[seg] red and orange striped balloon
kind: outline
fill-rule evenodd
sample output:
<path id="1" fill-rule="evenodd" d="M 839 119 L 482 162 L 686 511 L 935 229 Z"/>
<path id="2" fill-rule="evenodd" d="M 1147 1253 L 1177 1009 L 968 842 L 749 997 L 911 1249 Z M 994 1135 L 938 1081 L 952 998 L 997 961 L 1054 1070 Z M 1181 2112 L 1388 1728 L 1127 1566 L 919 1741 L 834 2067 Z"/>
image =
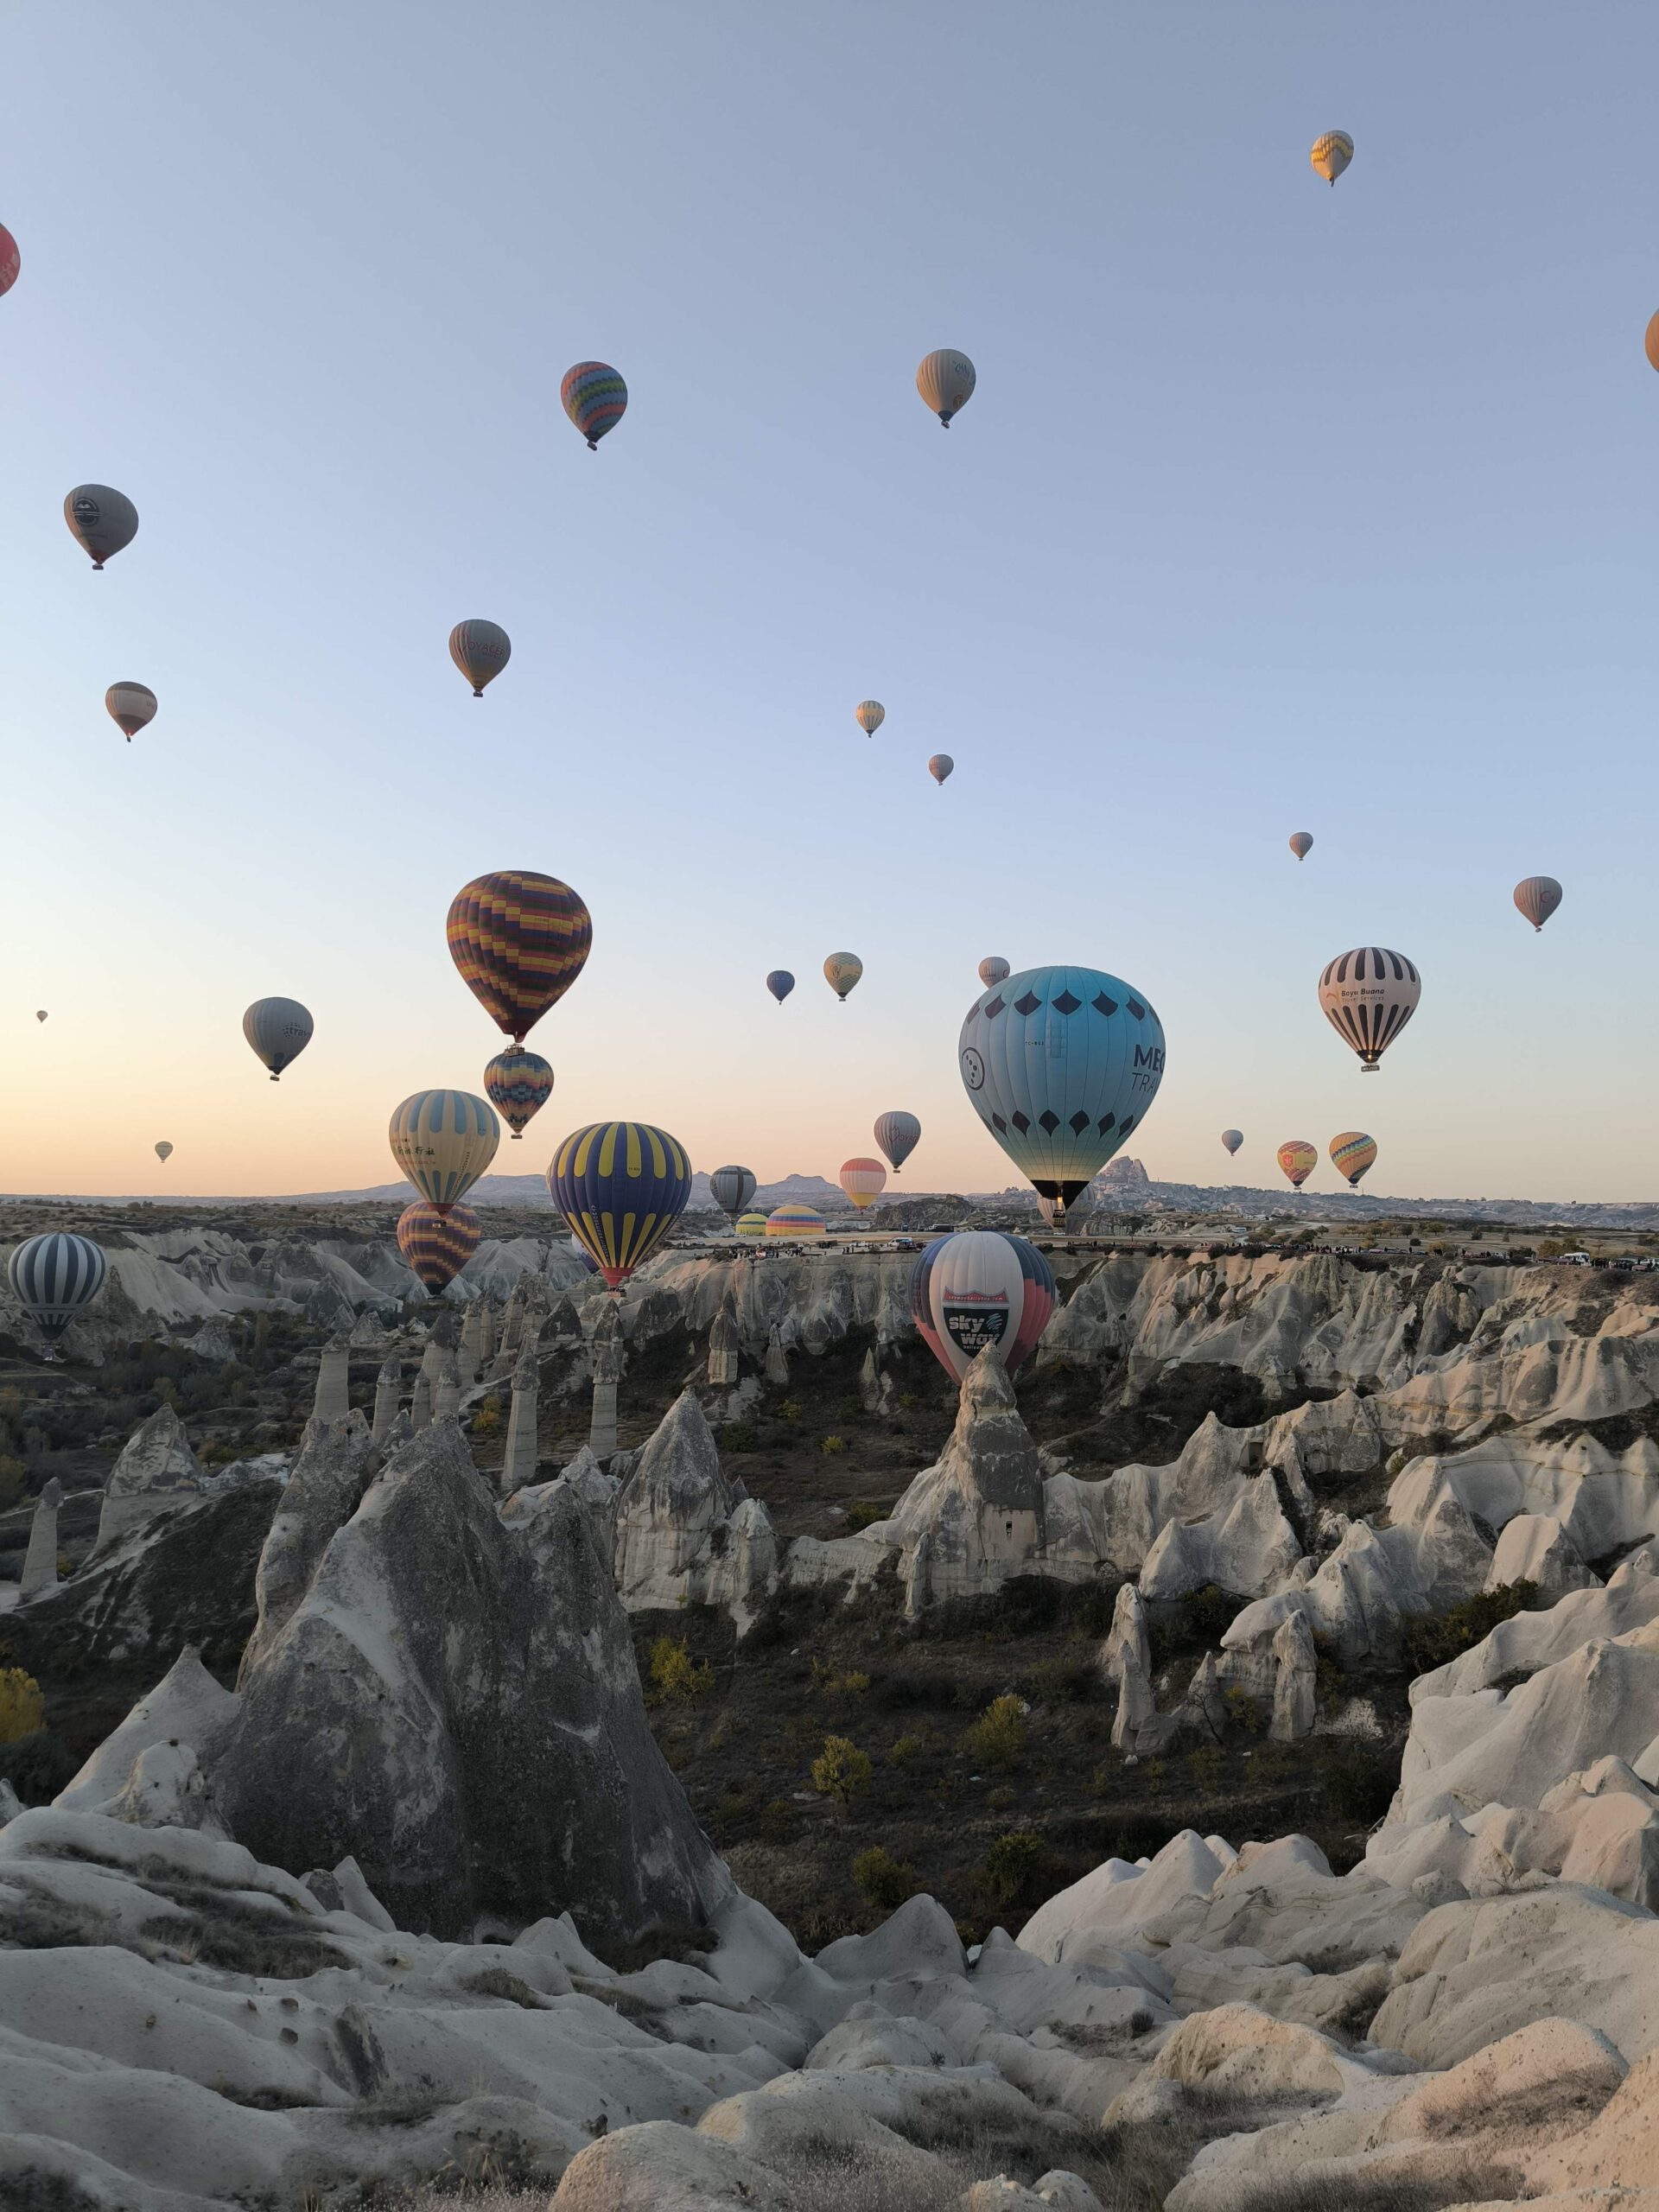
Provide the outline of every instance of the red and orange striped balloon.
<path id="1" fill-rule="evenodd" d="M 398 1248 L 409 1267 L 434 1297 L 441 1294 L 472 1256 L 480 1242 L 481 1230 L 477 1215 L 465 1205 L 454 1205 L 441 1214 L 437 1207 L 423 1198 L 409 1205 L 397 1220 L 396 1234 Z"/>

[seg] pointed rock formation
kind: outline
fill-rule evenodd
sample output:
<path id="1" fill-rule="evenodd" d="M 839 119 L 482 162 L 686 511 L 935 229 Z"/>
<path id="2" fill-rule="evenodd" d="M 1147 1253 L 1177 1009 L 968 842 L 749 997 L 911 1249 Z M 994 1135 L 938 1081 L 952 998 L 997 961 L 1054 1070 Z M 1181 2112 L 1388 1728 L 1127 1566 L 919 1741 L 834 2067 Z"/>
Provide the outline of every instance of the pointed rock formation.
<path id="1" fill-rule="evenodd" d="M 1287 1618 L 1274 1634 L 1271 1649 L 1276 1668 L 1270 1732 L 1273 1740 L 1288 1743 L 1300 1741 L 1313 1733 L 1318 1709 L 1317 1651 L 1306 1614 L 1296 1612 Z"/>
<path id="2" fill-rule="evenodd" d="M 768 1332 L 764 1363 L 764 1372 L 767 1382 L 779 1387 L 787 1386 L 790 1377 L 788 1358 L 778 1328 L 774 1325 Z"/>
<path id="3" fill-rule="evenodd" d="M 459 1413 L 462 1389 L 461 1371 L 456 1354 L 451 1353 L 442 1357 L 434 1387 L 432 1408 L 434 1421 L 440 1421 L 454 1417 Z"/>
<path id="4" fill-rule="evenodd" d="M 912 1480 L 888 1521 L 870 1530 L 910 1554 L 924 1533 L 930 1538 L 926 1597 L 933 1600 L 992 1592 L 1016 1575 L 1039 1571 L 1045 1548 L 1044 1488 L 1037 1450 L 1017 1410 L 1013 1387 L 994 1343 L 978 1353 L 963 1382 L 956 1425 L 940 1460 Z"/>
<path id="5" fill-rule="evenodd" d="M 378 1459 L 378 1449 L 359 1413 L 312 1431 L 293 1468 L 260 1555 L 256 1578 L 257 1623 L 243 1654 L 238 1680 L 249 1675 L 271 1647 L 307 1589 L 321 1554 L 335 1529 L 353 1513 Z"/>
<path id="6" fill-rule="evenodd" d="M 538 1465 L 537 1405 L 539 1371 L 535 1342 L 527 1340 L 522 1348 L 513 1377 L 511 1405 L 500 1480 L 503 1496 L 535 1484 Z"/>
<path id="7" fill-rule="evenodd" d="M 349 1382 L 350 1338 L 345 1332 L 336 1333 L 321 1350 L 311 1420 L 316 1422 L 334 1422 L 344 1419 L 349 1412 Z"/>
<path id="8" fill-rule="evenodd" d="M 1113 1746 L 1126 1752 L 1135 1750 L 1141 1729 L 1156 1717 L 1156 1704 L 1147 1666 L 1132 1645 L 1122 1654 L 1119 1673 L 1119 1699 L 1111 1733 Z"/>
<path id="9" fill-rule="evenodd" d="M 365 1308 L 359 1316 L 351 1331 L 349 1341 L 352 1350 L 366 1355 L 385 1351 L 390 1342 L 387 1331 L 378 1314 L 372 1308 Z"/>
<path id="10" fill-rule="evenodd" d="M 28 1545 L 20 1581 L 20 1602 L 25 1602 L 40 1592 L 57 1586 L 58 1516 L 63 1496 L 61 1484 L 54 1477 L 43 1487 L 31 1519 Z"/>
<path id="11" fill-rule="evenodd" d="M 481 1918 L 513 1924 L 568 1910 L 593 1939 L 632 1939 L 655 1923 L 705 1920 L 730 1887 L 647 1729 L 626 1618 L 582 1503 L 560 1482 L 519 1495 L 512 1521 L 499 1517 L 453 1421 L 433 1426 L 396 1454 L 327 1543 L 296 1599 L 243 1675 L 240 1712 L 213 1776 L 229 1830 L 251 1851 L 299 1874 L 351 1855 L 400 1924 L 458 1936 Z"/>
<path id="12" fill-rule="evenodd" d="M 617 1413 L 618 1390 L 623 1370 L 625 1352 L 620 1300 L 607 1296 L 597 1319 L 592 1338 L 593 1387 L 589 1446 L 597 1459 L 604 1461 L 615 1452 L 618 1446 Z"/>
<path id="13" fill-rule="evenodd" d="M 387 1354 L 377 1376 L 372 1420 L 372 1433 L 378 1440 L 385 1434 L 397 1417 L 401 1396 L 402 1362 L 395 1351 Z"/>
<path id="14" fill-rule="evenodd" d="M 716 1314 L 710 1330 L 706 1379 L 711 1386 L 726 1388 L 734 1385 L 739 1380 L 741 1337 L 732 1309 L 724 1304 Z"/>
<path id="15" fill-rule="evenodd" d="M 102 1550 L 156 1514 L 200 1492 L 203 1474 L 176 1412 L 164 1404 L 137 1430 L 123 1450 L 105 1486 L 95 1548 Z"/>
<path id="16" fill-rule="evenodd" d="M 166 1675 L 89 1757 L 54 1802 L 59 1808 L 79 1811 L 103 1810 L 123 1792 L 143 1755 L 162 1745 L 188 1745 L 195 1759 L 206 1764 L 217 1756 L 239 1710 L 239 1700 L 207 1673 L 197 1646 L 186 1645 Z"/>
<path id="17" fill-rule="evenodd" d="M 458 1370 L 463 1386 L 470 1386 L 476 1379 L 483 1361 L 483 1338 L 484 1308 L 482 1297 L 474 1300 L 467 1307 L 461 1331 L 457 1358 Z"/>
<path id="18" fill-rule="evenodd" d="M 721 1605 L 731 1611 L 741 1632 L 747 1628 L 777 1583 L 779 1548 L 766 1509 L 724 1475 L 714 1437 L 696 1395 L 689 1389 L 677 1400 L 642 1451 L 614 1502 L 614 1567 L 618 1590 L 629 1610 L 656 1610 L 690 1602 Z"/>
<path id="19" fill-rule="evenodd" d="M 1117 1590 L 1111 1624 L 1102 1648 L 1100 1666 L 1108 1682 L 1121 1682 L 1126 1668 L 1133 1666 L 1149 1680 L 1151 1667 L 1150 1639 L 1145 1605 L 1135 1585 L 1125 1582 Z"/>
<path id="20" fill-rule="evenodd" d="M 430 1375 L 423 1362 L 416 1376 L 409 1416 L 411 1431 L 417 1433 L 424 1429 L 432 1419 L 432 1386 Z"/>
<path id="21" fill-rule="evenodd" d="M 1284 1585 L 1301 1555 L 1300 1544 L 1281 1507 L 1272 1473 L 1264 1472 L 1247 1478 L 1226 1510 L 1191 1521 L 1167 1521 L 1147 1554 L 1140 1576 L 1141 1590 L 1148 1599 L 1169 1599 L 1211 1585 L 1243 1599 L 1262 1596 Z"/>

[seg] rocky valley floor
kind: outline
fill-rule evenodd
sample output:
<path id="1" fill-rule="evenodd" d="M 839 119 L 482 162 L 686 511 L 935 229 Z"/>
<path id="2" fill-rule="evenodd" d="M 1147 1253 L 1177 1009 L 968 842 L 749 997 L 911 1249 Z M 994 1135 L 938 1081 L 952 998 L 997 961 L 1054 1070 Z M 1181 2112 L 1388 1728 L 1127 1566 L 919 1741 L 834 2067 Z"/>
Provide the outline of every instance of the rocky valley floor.
<path id="1" fill-rule="evenodd" d="M 1062 1299 L 1031 1366 L 1012 1384 L 989 1353 L 957 1394 L 910 1329 L 902 1255 L 669 1251 L 613 1306 L 541 1218 L 504 1217 L 447 1300 L 425 1302 L 372 1210 L 106 1226 L 112 1282 L 53 1370 L 1 1300 L 0 2202 L 62 2209 L 415 2205 L 455 2196 L 569 2208 L 1157 2208 L 1175 2212 L 1658 2205 L 1659 2058 L 1659 1296 L 1647 1278 L 1430 1259 L 1056 1254 Z"/>

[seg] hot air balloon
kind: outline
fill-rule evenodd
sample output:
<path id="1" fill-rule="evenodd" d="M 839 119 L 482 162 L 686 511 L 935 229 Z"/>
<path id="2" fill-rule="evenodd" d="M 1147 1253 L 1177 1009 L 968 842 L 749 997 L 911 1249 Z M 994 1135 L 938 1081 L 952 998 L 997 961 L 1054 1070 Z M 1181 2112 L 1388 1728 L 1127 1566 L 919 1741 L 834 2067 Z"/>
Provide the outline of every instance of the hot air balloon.
<path id="1" fill-rule="evenodd" d="M 613 1121 L 588 1125 L 565 1137 L 546 1173 L 550 1193 L 576 1237 L 589 1252 L 613 1292 L 662 1242 L 688 1204 L 693 1175 L 683 1147 L 668 1133 L 642 1122 Z"/>
<path id="2" fill-rule="evenodd" d="M 1354 144 L 1349 134 L 1340 130 L 1323 133 L 1316 139 L 1310 151 L 1311 164 L 1317 174 L 1332 186 L 1350 164 L 1353 156 Z"/>
<path id="3" fill-rule="evenodd" d="M 767 1238 L 817 1238 L 827 1235 L 824 1219 L 816 1210 L 805 1205 L 795 1203 L 780 1205 L 767 1217 L 765 1233 Z"/>
<path id="4" fill-rule="evenodd" d="M 897 1173 L 920 1140 L 921 1123 L 913 1114 L 895 1109 L 877 1116 L 873 1133 L 878 1146 Z"/>
<path id="5" fill-rule="evenodd" d="M 979 963 L 977 972 L 982 984 L 987 988 L 992 988 L 1004 982 L 1011 972 L 1010 963 L 999 957 L 988 957 Z"/>
<path id="6" fill-rule="evenodd" d="M 1648 324 L 1644 338 L 1644 349 L 1649 365 L 1659 372 L 1659 313 L 1656 313 Z"/>
<path id="7" fill-rule="evenodd" d="M 929 353 L 919 364 L 916 375 L 916 387 L 925 404 L 938 415 L 942 425 L 948 429 L 954 416 L 965 405 L 974 392 L 976 378 L 973 364 L 964 354 L 954 349 L 945 348 Z"/>
<path id="8" fill-rule="evenodd" d="M 823 963 L 823 971 L 826 980 L 842 1004 L 862 976 L 862 964 L 856 956 L 845 951 L 830 954 Z"/>
<path id="9" fill-rule="evenodd" d="M 1513 894 L 1515 907 L 1539 931 L 1560 906 L 1564 894 L 1559 881 L 1547 876 L 1533 876 L 1523 880 L 1516 886 Z"/>
<path id="10" fill-rule="evenodd" d="M 451 902 L 446 932 L 451 957 L 463 979 L 495 1024 L 520 1046 L 531 1027 L 558 1001 L 580 975 L 592 944 L 591 917 L 579 895 L 557 879 L 531 871 L 508 869 L 480 876 L 466 885 Z"/>
<path id="11" fill-rule="evenodd" d="M 105 562 L 131 542 L 138 527 L 138 515 L 131 501 L 122 493 L 107 486 L 88 484 L 77 486 L 65 498 L 65 518 L 73 534 L 91 556 L 95 570 L 102 570 Z"/>
<path id="12" fill-rule="evenodd" d="M 13 235 L 3 226 L 0 226 L 0 295 L 9 292 L 16 280 L 20 270 L 20 252 Z"/>
<path id="13" fill-rule="evenodd" d="M 735 1233 L 740 1238 L 758 1240 L 766 1236 L 767 1217 L 762 1212 L 752 1211 L 741 1216 L 735 1224 Z"/>
<path id="14" fill-rule="evenodd" d="M 942 1365 L 959 1382 L 985 1343 L 996 1343 L 1004 1368 L 1012 1374 L 1037 1344 L 1056 1302 L 1056 1281 L 1046 1258 L 1023 1238 L 1000 1231 L 967 1230 L 938 1238 L 928 1244 L 914 1263 L 910 1283 L 911 1313 L 919 1332 Z"/>
<path id="15" fill-rule="evenodd" d="M 842 1163 L 838 1178 L 842 1190 L 857 1212 L 864 1211 L 886 1186 L 887 1170 L 879 1161 L 859 1156 Z"/>
<path id="16" fill-rule="evenodd" d="M 400 1170 L 440 1212 L 448 1213 L 489 1167 L 499 1143 L 499 1122 L 486 1100 L 459 1090 L 439 1088 L 412 1094 L 394 1110 L 389 1127 L 390 1148 Z"/>
<path id="17" fill-rule="evenodd" d="M 1377 1157 L 1377 1147 L 1374 1139 L 1361 1132 L 1347 1131 L 1332 1137 L 1328 1148 L 1332 1162 L 1352 1187 L 1357 1185 Z"/>
<path id="18" fill-rule="evenodd" d="M 1290 1140 L 1278 1147 L 1276 1157 L 1281 1168 L 1294 1186 L 1300 1189 L 1318 1163 L 1317 1148 L 1305 1140 Z"/>
<path id="19" fill-rule="evenodd" d="M 942 786 L 954 770 L 954 761 L 950 756 L 941 753 L 931 757 L 927 764 L 928 771 L 938 785 Z"/>
<path id="20" fill-rule="evenodd" d="M 555 1078 L 551 1065 L 541 1056 L 517 1046 L 505 1048 L 490 1059 L 485 1071 L 485 1092 L 510 1128 L 512 1141 L 520 1141 L 524 1128 L 551 1095 Z"/>
<path id="21" fill-rule="evenodd" d="M 574 1234 L 568 1240 L 569 1248 L 585 1274 L 598 1273 L 598 1263 Z"/>
<path id="22" fill-rule="evenodd" d="M 167 1141 L 161 1141 L 155 1145 L 154 1149 L 159 1160 L 164 1163 L 169 1158 L 175 1148 L 172 1143 Z"/>
<path id="23" fill-rule="evenodd" d="M 306 1048 L 315 1031 L 312 1016 L 304 1006 L 290 999 L 274 995 L 255 1002 L 247 1008 L 242 1020 L 245 1039 L 270 1071 L 271 1081 L 278 1081 L 281 1072 Z"/>
<path id="24" fill-rule="evenodd" d="M 1296 831 L 1287 840 L 1289 847 L 1300 862 L 1303 860 L 1314 842 L 1312 835 L 1305 831 Z"/>
<path id="25" fill-rule="evenodd" d="M 131 682 L 119 682 L 111 686 L 105 696 L 106 709 L 124 732 L 129 742 L 137 732 L 147 726 L 156 715 L 158 703 L 155 694 L 147 686 Z"/>
<path id="26" fill-rule="evenodd" d="M 1421 995 L 1421 979 L 1414 963 L 1397 953 L 1376 946 L 1351 950 L 1328 963 L 1320 976 L 1318 1000 L 1328 1020 L 1360 1058 L 1364 1072 L 1376 1072 L 1380 1057 L 1414 1013 Z"/>
<path id="27" fill-rule="evenodd" d="M 868 736 L 872 736 L 885 720 L 885 709 L 881 703 L 868 698 L 855 709 L 855 717 Z"/>
<path id="28" fill-rule="evenodd" d="M 1243 1132 L 1230 1128 L 1221 1132 L 1221 1141 L 1230 1155 L 1236 1155 L 1244 1141 Z"/>
<path id="29" fill-rule="evenodd" d="M 620 423 L 627 404 L 627 390 L 623 378 L 614 368 L 598 361 L 581 362 L 567 371 L 561 383 L 561 400 L 567 415 L 592 450 L 597 450 L 598 442 Z"/>
<path id="30" fill-rule="evenodd" d="M 36 1011 L 35 1016 L 37 1022 L 43 1023 L 48 1018 L 48 1010 L 41 1009 Z"/>
<path id="31" fill-rule="evenodd" d="M 423 1198 L 409 1205 L 399 1217 L 395 1231 L 398 1248 L 409 1267 L 432 1296 L 439 1296 L 471 1257 L 480 1243 L 482 1230 L 477 1215 L 467 1206 L 454 1204 L 443 1211 Z"/>
<path id="32" fill-rule="evenodd" d="M 1057 1199 L 1059 1217 L 1144 1118 L 1156 1095 L 1165 1067 L 1165 1039 L 1160 1023 L 1143 995 L 1116 976 L 1081 966 L 1058 965 L 1019 971 L 982 995 L 969 1011 L 959 1037 L 959 1069 L 969 1098 L 984 1125 L 1039 1194 Z"/>
<path id="33" fill-rule="evenodd" d="M 735 1225 L 749 1205 L 757 1186 L 756 1177 L 748 1168 L 740 1166 L 726 1166 L 716 1169 L 709 1176 L 710 1192 L 715 1203 Z"/>
<path id="34" fill-rule="evenodd" d="M 505 630 L 495 623 L 482 618 L 471 618 L 456 624 L 450 634 L 448 645 L 453 662 L 474 689 L 474 697 L 482 697 L 484 689 L 505 666 L 511 656 L 511 641 Z"/>
<path id="35" fill-rule="evenodd" d="M 17 1246 L 10 1255 L 7 1270 L 12 1291 L 36 1323 L 46 1345 L 45 1357 L 56 1359 L 55 1345 L 71 1322 L 100 1293 L 106 1277 L 107 1263 L 104 1251 L 89 1238 L 68 1232 L 50 1232 L 33 1236 Z"/>

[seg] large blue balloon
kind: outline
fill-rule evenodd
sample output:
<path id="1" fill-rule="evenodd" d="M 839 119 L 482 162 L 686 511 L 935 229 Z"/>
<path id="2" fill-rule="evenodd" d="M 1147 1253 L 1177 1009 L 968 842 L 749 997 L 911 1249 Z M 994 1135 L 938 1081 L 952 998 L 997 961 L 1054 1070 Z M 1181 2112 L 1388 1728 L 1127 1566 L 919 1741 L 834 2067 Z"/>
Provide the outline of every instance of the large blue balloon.
<path id="1" fill-rule="evenodd" d="M 1163 1027 L 1142 994 L 1116 976 L 1085 967 L 1053 966 L 1019 971 L 982 993 L 964 1020 L 959 1040 L 959 1070 L 976 1113 L 1006 1153 L 1039 1194 L 1056 1201 L 1057 1216 L 1079 1195 L 1143 1119 L 1159 1089 L 1166 1063 Z"/>
<path id="2" fill-rule="evenodd" d="M 789 971 L 779 969 L 769 973 L 766 980 L 767 988 L 780 1006 L 795 987 L 795 977 Z"/>
<path id="3" fill-rule="evenodd" d="M 589 1125 L 566 1136 L 546 1172 L 550 1191 L 576 1240 L 585 1248 L 613 1291 L 662 1243 L 683 1210 L 690 1195 L 692 1172 L 683 1148 L 669 1133 L 645 1123 L 611 1122 Z"/>

